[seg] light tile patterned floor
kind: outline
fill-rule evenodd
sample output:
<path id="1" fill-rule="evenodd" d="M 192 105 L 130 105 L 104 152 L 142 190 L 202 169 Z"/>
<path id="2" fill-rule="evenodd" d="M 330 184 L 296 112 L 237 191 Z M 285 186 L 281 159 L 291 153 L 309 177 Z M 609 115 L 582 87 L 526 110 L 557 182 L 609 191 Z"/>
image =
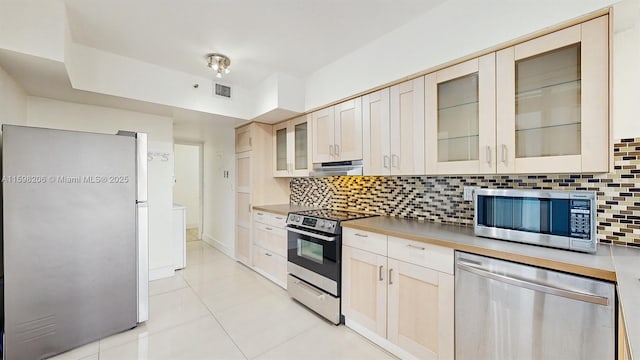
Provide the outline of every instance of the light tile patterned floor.
<path id="1" fill-rule="evenodd" d="M 54 358 L 67 360 L 148 359 L 322 359 L 393 359 L 393 357 L 346 327 L 332 325 L 289 298 L 284 290 L 201 241 L 192 241 L 187 244 L 188 267 L 171 278 L 150 282 L 150 320 L 141 326 L 79 348 Z"/>

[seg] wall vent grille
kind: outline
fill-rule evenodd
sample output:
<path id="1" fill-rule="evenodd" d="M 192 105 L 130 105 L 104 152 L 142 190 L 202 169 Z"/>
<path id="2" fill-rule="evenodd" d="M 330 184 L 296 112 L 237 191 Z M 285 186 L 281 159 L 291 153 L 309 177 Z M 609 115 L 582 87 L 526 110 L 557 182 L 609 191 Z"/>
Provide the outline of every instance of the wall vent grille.
<path id="1" fill-rule="evenodd" d="M 215 95 L 222 96 L 222 97 L 231 98 L 231 87 L 215 83 L 214 91 Z"/>

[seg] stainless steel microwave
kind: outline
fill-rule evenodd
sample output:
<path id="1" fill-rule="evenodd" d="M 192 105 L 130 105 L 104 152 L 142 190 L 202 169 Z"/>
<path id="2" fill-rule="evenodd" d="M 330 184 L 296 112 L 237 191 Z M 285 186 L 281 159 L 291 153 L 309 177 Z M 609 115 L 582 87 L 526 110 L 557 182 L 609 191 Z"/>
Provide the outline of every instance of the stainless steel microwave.
<path id="1" fill-rule="evenodd" d="M 597 239 L 596 234 L 596 193 L 589 191 L 556 191 L 534 190 L 494 189 L 480 189 L 475 192 L 474 231 L 476 235 L 481 236 L 592 253 L 596 252 Z"/>

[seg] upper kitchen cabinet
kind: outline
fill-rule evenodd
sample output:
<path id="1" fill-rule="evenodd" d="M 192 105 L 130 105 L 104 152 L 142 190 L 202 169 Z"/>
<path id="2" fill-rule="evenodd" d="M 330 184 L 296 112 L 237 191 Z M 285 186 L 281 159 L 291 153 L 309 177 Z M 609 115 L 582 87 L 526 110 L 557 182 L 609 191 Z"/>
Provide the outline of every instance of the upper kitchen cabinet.
<path id="1" fill-rule="evenodd" d="M 309 126 L 311 115 L 308 115 L 274 125 L 273 130 L 273 153 L 274 157 L 273 162 L 274 167 L 273 172 L 273 177 L 287 177 L 308 176 L 311 162 L 308 150 L 311 142 L 311 132 Z"/>
<path id="2" fill-rule="evenodd" d="M 312 159 L 314 163 L 338 161 L 359 160 L 363 158 L 362 133 L 362 119 L 361 98 L 356 98 L 312 113 L 312 134 L 313 138 L 312 145 Z"/>
<path id="3" fill-rule="evenodd" d="M 238 153 L 246 151 L 250 151 L 252 148 L 252 143 L 250 127 L 249 125 L 236 129 L 235 138 L 235 149 L 236 153 Z"/>
<path id="4" fill-rule="evenodd" d="M 593 172 L 608 172 L 609 148 L 609 52 L 608 15 L 598 18 L 531 40 L 497 52 L 496 100 L 497 108 L 497 173 Z"/>
<path id="5" fill-rule="evenodd" d="M 424 78 L 421 77 L 363 96 L 363 120 L 364 148 L 363 171 L 365 175 L 415 175 L 424 174 Z"/>
<path id="6" fill-rule="evenodd" d="M 495 152 L 495 52 L 487 55 L 458 64 L 430 74 L 425 77 L 426 148 L 427 173 L 436 174 L 457 174 L 496 173 Z"/>

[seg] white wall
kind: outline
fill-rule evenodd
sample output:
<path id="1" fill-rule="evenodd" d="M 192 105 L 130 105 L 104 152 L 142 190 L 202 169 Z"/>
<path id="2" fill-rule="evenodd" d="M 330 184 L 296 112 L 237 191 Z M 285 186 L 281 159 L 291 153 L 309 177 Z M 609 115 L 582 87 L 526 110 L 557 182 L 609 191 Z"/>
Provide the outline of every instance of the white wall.
<path id="1" fill-rule="evenodd" d="M 173 190 L 173 202 L 182 205 L 186 207 L 186 224 L 187 228 L 195 228 L 200 229 L 201 224 L 200 197 L 200 148 L 198 145 L 174 144 L 174 172 L 175 182 Z"/>
<path id="2" fill-rule="evenodd" d="M 27 102 L 27 97 L 23 89 L 0 67 L 0 124 L 24 124 L 26 120 Z"/>
<path id="3" fill-rule="evenodd" d="M 57 0 L 50 1 L 32 0 L 2 0 L 0 4 L 0 48 L 53 60 L 62 61 L 64 57 L 64 37 L 66 26 L 66 14 L 64 2 Z"/>
<path id="4" fill-rule="evenodd" d="M 427 13 L 316 71 L 307 78 L 305 105 L 307 110 L 329 103 L 456 59 L 566 21 L 604 7 L 617 1 L 613 0 L 487 0 L 483 1 L 449 0 Z"/>
<path id="5" fill-rule="evenodd" d="M 234 256 L 235 212 L 235 191 L 234 187 L 235 171 L 235 129 L 230 125 L 207 128 L 205 134 L 204 151 L 204 207 L 203 240 L 232 257 Z M 229 171 L 229 178 L 224 177 L 224 171 Z"/>
<path id="6" fill-rule="evenodd" d="M 172 236 L 172 210 L 173 156 L 172 118 L 102 107 L 72 103 L 30 96 L 27 100 L 27 125 L 72 130 L 97 132 L 114 134 L 118 130 L 128 130 L 148 133 L 148 148 L 150 153 L 165 153 L 169 155 L 166 161 L 157 155 L 148 164 L 148 181 L 150 224 L 149 258 L 150 280 L 173 275 Z"/>

